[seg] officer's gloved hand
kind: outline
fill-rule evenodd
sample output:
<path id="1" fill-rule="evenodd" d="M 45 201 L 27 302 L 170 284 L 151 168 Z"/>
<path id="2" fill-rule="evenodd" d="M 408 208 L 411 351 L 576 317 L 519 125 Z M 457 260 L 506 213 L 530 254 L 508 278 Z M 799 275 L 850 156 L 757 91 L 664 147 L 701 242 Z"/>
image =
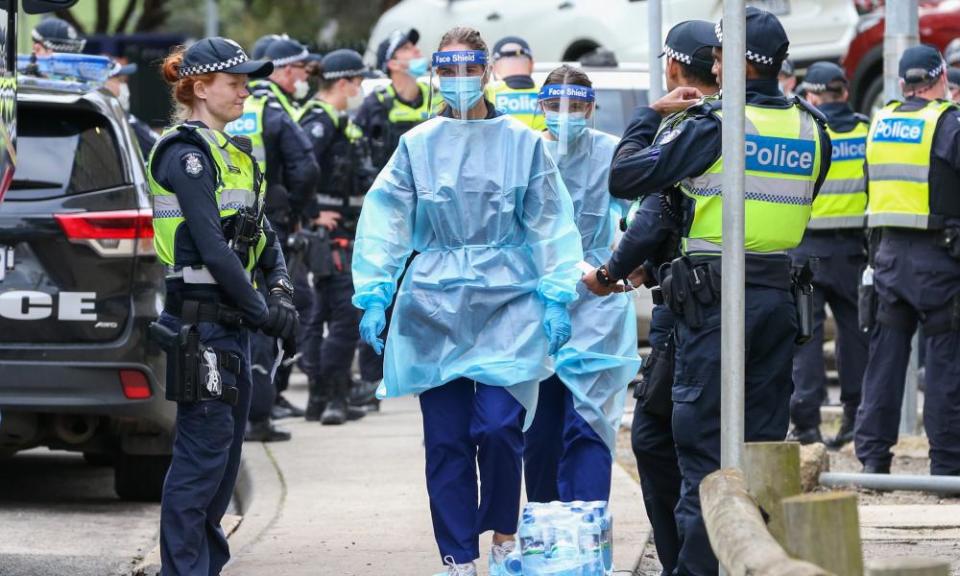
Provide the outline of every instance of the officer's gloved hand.
<path id="1" fill-rule="evenodd" d="M 386 317 L 384 309 L 378 306 L 372 306 L 364 311 L 360 324 L 360 334 L 362 339 L 375 351 L 377 355 L 382 355 L 384 347 L 384 342 L 379 336 L 383 331 L 386 325 Z"/>
<path id="2" fill-rule="evenodd" d="M 298 314 L 295 308 L 291 297 L 288 293 L 281 291 L 273 291 L 267 299 L 268 313 L 266 322 L 260 327 L 264 334 L 286 340 L 292 339 L 295 335 L 299 323 Z"/>
<path id="3" fill-rule="evenodd" d="M 556 354 L 564 344 L 568 342 L 570 338 L 572 329 L 570 316 L 565 304 L 557 302 L 549 302 L 546 307 L 545 316 L 543 325 L 549 341 L 549 345 L 548 354 L 552 356 Z"/>

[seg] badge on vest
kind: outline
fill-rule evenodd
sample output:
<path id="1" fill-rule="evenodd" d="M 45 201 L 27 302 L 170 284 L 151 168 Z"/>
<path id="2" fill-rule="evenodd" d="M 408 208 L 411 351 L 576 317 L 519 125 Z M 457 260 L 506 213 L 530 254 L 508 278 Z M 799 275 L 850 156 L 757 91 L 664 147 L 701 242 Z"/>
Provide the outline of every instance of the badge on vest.
<path id="1" fill-rule="evenodd" d="M 257 121 L 257 114 L 254 112 L 245 112 L 242 116 L 226 125 L 225 130 L 228 133 L 232 135 L 252 135 L 256 133 Z"/>
<path id="2" fill-rule="evenodd" d="M 858 137 L 860 138 L 837 139 L 832 140 L 832 162 L 856 160 L 862 160 L 865 158 L 866 144 L 866 137 Z"/>
<path id="3" fill-rule="evenodd" d="M 746 170 L 755 171 L 808 176 L 812 175 L 815 161 L 815 145 L 813 141 L 754 135 L 746 135 L 745 152 Z"/>
<path id="4" fill-rule="evenodd" d="M 873 141 L 898 143 L 919 144 L 922 140 L 924 130 L 925 120 L 913 118 L 890 118 L 880 120 L 877 124 L 873 136 Z"/>
<path id="5" fill-rule="evenodd" d="M 536 94 L 528 93 L 502 93 L 496 95 L 496 108 L 505 113 L 513 115 L 528 114 L 536 114 L 538 111 L 538 98 Z"/>

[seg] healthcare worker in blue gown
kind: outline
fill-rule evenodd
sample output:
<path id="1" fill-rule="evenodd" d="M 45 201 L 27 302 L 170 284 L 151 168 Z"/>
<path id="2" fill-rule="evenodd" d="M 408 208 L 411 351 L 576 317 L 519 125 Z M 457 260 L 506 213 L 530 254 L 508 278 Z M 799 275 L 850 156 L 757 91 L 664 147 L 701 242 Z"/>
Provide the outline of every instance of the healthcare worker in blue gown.
<path id="1" fill-rule="evenodd" d="M 509 117 L 499 115 L 482 94 L 490 73 L 485 42 L 473 28 L 454 28 L 445 34 L 432 61 L 445 105 L 438 116 L 408 131 L 366 197 L 358 225 L 353 262 L 356 307 L 363 309 L 361 337 L 379 352 L 385 315 L 408 257 L 416 252 L 399 289 L 386 346 L 381 399 L 418 393 L 423 417 L 427 488 L 436 539 L 448 575 L 476 575 L 480 533 L 494 530 L 490 573 L 499 573 L 503 557 L 513 549 L 519 513 L 524 420 L 533 415 L 539 382 L 552 374 L 548 354 L 554 354 L 571 337 L 568 304 L 577 298 L 578 264 L 583 255 L 569 196 L 540 135 Z"/>
<path id="2" fill-rule="evenodd" d="M 556 355 L 556 374 L 541 383 L 536 414 L 532 425 L 525 435 L 524 463 L 527 499 L 536 502 L 609 500 L 614 449 L 628 385 L 639 369 L 635 307 L 630 293 L 616 293 L 601 297 L 592 294 L 580 283 L 579 297 L 570 307 L 572 322 L 572 338 Z M 572 200 L 586 262 L 593 268 L 606 262 L 611 255 L 616 225 L 629 206 L 627 201 L 611 198 L 607 185 L 610 164 L 618 141 L 616 137 L 587 127 L 594 119 L 594 95 L 590 78 L 579 69 L 564 65 L 549 74 L 540 93 L 539 103 L 544 112 L 548 130 L 543 133 L 547 150 L 556 160 L 560 173 Z"/>

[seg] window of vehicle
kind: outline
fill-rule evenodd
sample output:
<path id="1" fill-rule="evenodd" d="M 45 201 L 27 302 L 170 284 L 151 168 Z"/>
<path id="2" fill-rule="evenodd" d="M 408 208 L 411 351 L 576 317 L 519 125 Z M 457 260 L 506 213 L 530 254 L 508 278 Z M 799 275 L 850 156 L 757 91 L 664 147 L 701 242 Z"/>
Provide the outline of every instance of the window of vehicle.
<path id="1" fill-rule="evenodd" d="M 646 104 L 646 91 L 627 89 L 597 89 L 596 96 L 598 113 L 596 117 L 596 129 L 621 137 L 625 131 L 637 106 Z"/>
<path id="2" fill-rule="evenodd" d="M 22 104 L 18 108 L 18 134 L 17 167 L 8 195 L 8 200 L 38 200 L 78 194 L 117 187 L 126 183 L 119 147 L 107 118 L 94 112 L 70 108 L 59 108 Z"/>

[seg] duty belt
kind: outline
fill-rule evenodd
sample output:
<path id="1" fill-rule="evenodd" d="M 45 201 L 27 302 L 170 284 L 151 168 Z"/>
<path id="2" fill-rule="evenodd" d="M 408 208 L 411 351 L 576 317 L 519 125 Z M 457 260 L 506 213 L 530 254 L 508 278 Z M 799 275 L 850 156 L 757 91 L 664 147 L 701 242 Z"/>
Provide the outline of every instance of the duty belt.
<path id="1" fill-rule="evenodd" d="M 243 322 L 242 313 L 236 309 L 217 302 L 208 302 L 189 299 L 177 294 L 168 293 L 165 303 L 164 309 L 167 313 L 178 317 L 185 323 L 207 322 L 220 324 L 232 328 L 239 328 Z"/>

